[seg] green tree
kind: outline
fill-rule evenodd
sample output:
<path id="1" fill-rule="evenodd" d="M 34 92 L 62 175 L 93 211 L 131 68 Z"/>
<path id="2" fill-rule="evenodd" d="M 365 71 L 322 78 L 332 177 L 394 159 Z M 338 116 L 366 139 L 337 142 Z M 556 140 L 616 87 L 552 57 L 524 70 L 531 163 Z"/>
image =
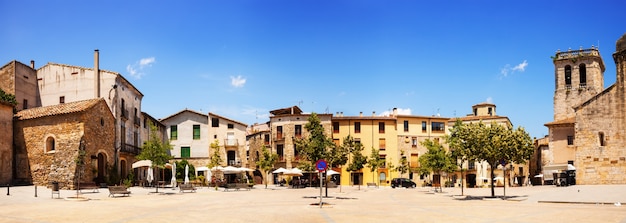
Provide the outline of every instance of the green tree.
<path id="1" fill-rule="evenodd" d="M 7 93 L 4 90 L 0 89 L 0 102 L 8 103 L 9 104 L 13 106 L 15 106 L 17 105 L 17 101 L 16 100 L 15 95 Z"/>
<path id="2" fill-rule="evenodd" d="M 278 159 L 278 154 L 274 153 L 271 153 L 263 144 L 262 149 L 262 153 L 260 158 L 259 156 L 259 160 L 256 163 L 260 169 L 264 171 L 265 175 L 264 180 L 266 190 L 267 189 L 268 181 L 267 183 L 267 178 L 269 175 L 269 171 L 271 171 L 274 166 L 274 165 Z"/>
<path id="3" fill-rule="evenodd" d="M 220 152 L 219 140 L 216 139 L 215 141 L 210 144 L 210 147 L 213 152 L 213 153 L 210 158 L 210 161 L 207 167 L 210 169 L 214 167 L 217 167 L 221 165 L 223 161 L 221 157 Z"/>
<path id="4" fill-rule="evenodd" d="M 398 166 L 394 169 L 400 173 L 400 177 L 401 177 L 406 173 L 409 171 L 409 166 L 407 158 L 405 155 L 405 154 L 404 150 L 401 150 L 400 159 Z"/>
<path id="5" fill-rule="evenodd" d="M 158 171 L 159 167 L 163 168 L 165 164 L 172 158 L 168 153 L 172 148 L 168 141 L 162 142 L 159 136 L 157 128 L 152 122 L 149 122 L 150 132 L 150 137 L 148 141 L 144 142 L 141 152 L 137 155 L 137 159 L 142 160 L 148 160 L 152 161 L 152 166 Z M 158 174 L 156 174 L 156 181 L 158 182 Z M 158 193 L 158 183 L 155 191 Z"/>
<path id="6" fill-rule="evenodd" d="M 191 179 L 189 180 L 194 180 L 196 175 L 191 173 L 195 173 L 195 167 L 193 164 L 189 163 L 187 159 L 182 159 L 184 160 L 178 161 L 176 163 L 176 176 L 174 176 L 178 179 L 184 179 L 185 173 L 185 166 L 188 165 L 189 170 L 188 177 Z"/>
<path id="7" fill-rule="evenodd" d="M 321 159 L 332 159 L 329 151 L 335 147 L 332 139 L 326 136 L 324 129 L 319 118 L 316 113 L 312 113 L 309 117 L 306 125 L 304 126 L 308 133 L 309 133 L 307 138 L 297 139 L 295 142 L 295 146 L 299 149 L 303 156 L 304 160 L 301 160 L 298 167 L 304 171 L 314 171 L 315 169 L 314 163 Z M 308 175 L 310 176 L 309 182 L 311 182 L 312 175 Z"/>
<path id="8" fill-rule="evenodd" d="M 359 143 L 354 143 L 354 147 L 352 147 L 351 152 L 351 161 L 348 165 L 347 171 L 351 172 L 358 171 L 362 169 L 365 165 L 367 162 L 367 157 L 362 154 L 363 149 L 364 149 L 362 145 Z M 360 188 L 361 182 L 359 182 L 359 190 Z"/>
<path id="9" fill-rule="evenodd" d="M 456 161 L 451 157 L 450 153 L 446 152 L 442 145 L 435 141 L 429 140 L 431 139 L 427 139 L 421 142 L 422 145 L 427 148 L 427 152 L 419 158 L 420 168 L 420 172 L 424 173 L 431 172 L 436 173 L 439 177 L 439 182 L 441 182 L 441 177 L 441 173 L 454 171 L 456 168 Z M 439 191 L 442 191 L 441 183 L 439 185 Z"/>
<path id="10" fill-rule="evenodd" d="M 463 139 L 467 139 L 470 134 L 472 134 L 469 128 L 465 128 L 461 120 L 457 119 L 454 126 L 450 131 L 450 134 L 444 137 L 449 146 L 452 157 L 456 160 L 461 172 L 461 187 L 462 195 L 464 195 L 464 171 L 463 164 L 466 162 L 475 162 L 476 158 L 471 156 L 469 152 L 472 145 L 471 142 L 467 142 Z"/>
<path id="11" fill-rule="evenodd" d="M 376 184 L 378 188 L 378 185 L 375 179 L 376 175 L 378 168 L 384 165 L 384 160 L 380 158 L 379 152 L 380 151 L 372 147 L 370 156 L 369 157 L 367 161 L 367 165 L 370 169 L 373 174 L 372 175 L 372 182 Z"/>
<path id="12" fill-rule="evenodd" d="M 493 122 L 489 125 L 480 122 L 458 125 L 454 126 L 452 132 L 457 132 L 460 134 L 451 135 L 451 141 L 456 142 L 461 142 L 463 146 L 459 146 L 455 149 L 464 150 L 458 152 L 471 159 L 487 162 L 491 167 L 490 175 L 491 179 L 495 178 L 495 170 L 500 163 L 505 164 L 509 162 L 518 163 L 525 163 L 532 155 L 534 151 L 533 149 L 532 140 L 526 131 L 521 127 L 514 129 L 510 127 L 506 127 Z M 494 183 L 492 179 L 491 184 L 491 196 L 495 197 Z"/>

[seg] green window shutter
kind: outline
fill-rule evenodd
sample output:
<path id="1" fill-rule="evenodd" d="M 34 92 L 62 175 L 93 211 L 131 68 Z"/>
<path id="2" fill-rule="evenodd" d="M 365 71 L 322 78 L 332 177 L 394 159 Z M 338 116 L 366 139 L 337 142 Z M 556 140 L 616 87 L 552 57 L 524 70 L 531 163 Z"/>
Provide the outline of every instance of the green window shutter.
<path id="1" fill-rule="evenodd" d="M 190 158 L 190 147 L 181 147 L 181 158 Z"/>
<path id="2" fill-rule="evenodd" d="M 177 140 L 178 136 L 177 126 L 176 125 L 172 125 L 171 127 L 170 125 L 170 140 Z"/>
<path id="3" fill-rule="evenodd" d="M 193 125 L 193 139 L 195 140 L 200 139 L 200 125 Z"/>

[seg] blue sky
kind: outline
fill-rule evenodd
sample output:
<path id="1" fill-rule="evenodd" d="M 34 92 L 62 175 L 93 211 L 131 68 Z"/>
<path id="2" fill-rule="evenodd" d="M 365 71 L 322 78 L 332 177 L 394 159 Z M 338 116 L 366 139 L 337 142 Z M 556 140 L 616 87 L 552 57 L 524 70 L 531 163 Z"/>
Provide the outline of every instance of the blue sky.
<path id="1" fill-rule="evenodd" d="M 396 108 L 413 115 L 440 115 L 446 117 L 457 117 L 471 113 L 471 105 L 487 101 L 497 104 L 497 115 L 508 116 L 515 126 L 522 126 L 534 137 L 541 137 L 549 132 L 543 124 L 553 120 L 554 67 L 550 58 L 558 49 L 598 46 L 606 65 L 605 87 L 615 82 L 615 65 L 612 59 L 616 40 L 625 33 L 626 3 L 622 1 L 517 1 L 296 1 L 95 1 L 63 1 L 1 1 L 0 21 L 0 62 L 35 60 L 37 69 L 48 62 L 93 67 L 93 49 L 100 49 L 100 68 L 121 73 L 144 94 L 142 110 L 160 119 L 186 108 L 204 112 L 212 112 L 249 124 L 268 121 L 268 111 L 298 105 L 306 112 L 342 112 L 346 115 L 384 113 Z"/>

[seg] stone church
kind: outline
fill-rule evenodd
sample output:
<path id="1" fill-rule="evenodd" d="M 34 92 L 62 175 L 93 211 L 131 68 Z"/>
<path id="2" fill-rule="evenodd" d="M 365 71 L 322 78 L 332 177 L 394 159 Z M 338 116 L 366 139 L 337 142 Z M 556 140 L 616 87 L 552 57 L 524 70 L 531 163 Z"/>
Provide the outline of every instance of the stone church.
<path id="1" fill-rule="evenodd" d="M 613 58 L 616 65 L 616 83 L 604 89 L 604 76 L 605 66 L 598 49 L 593 46 L 589 49 L 569 50 L 565 52 L 557 52 L 553 59 L 555 67 L 554 121 L 544 124 L 549 130 L 549 138 L 548 149 L 542 152 L 542 166 L 570 164 L 576 168 L 576 184 L 626 184 L 626 33 L 616 42 L 616 50 L 613 54 Z"/>

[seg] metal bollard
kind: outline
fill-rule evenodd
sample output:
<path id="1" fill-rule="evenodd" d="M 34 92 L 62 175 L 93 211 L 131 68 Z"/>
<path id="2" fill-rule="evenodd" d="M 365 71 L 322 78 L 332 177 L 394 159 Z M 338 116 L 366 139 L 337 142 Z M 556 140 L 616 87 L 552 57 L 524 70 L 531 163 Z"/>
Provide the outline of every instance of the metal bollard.
<path id="1" fill-rule="evenodd" d="M 10 194 L 10 184 L 7 184 L 7 196 L 11 195 Z"/>
<path id="2" fill-rule="evenodd" d="M 33 196 L 37 197 L 37 185 L 35 185 L 35 195 Z"/>

